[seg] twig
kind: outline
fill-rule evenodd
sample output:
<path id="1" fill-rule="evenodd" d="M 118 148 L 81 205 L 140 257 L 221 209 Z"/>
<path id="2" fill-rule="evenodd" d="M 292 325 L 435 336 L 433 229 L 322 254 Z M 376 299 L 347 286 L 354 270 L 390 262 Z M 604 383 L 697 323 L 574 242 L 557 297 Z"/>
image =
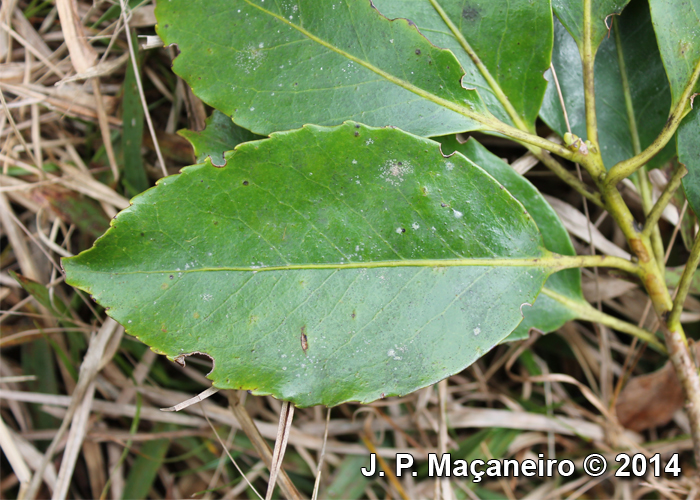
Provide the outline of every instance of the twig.
<path id="1" fill-rule="evenodd" d="M 680 165 L 673 174 L 669 182 L 651 210 L 648 214 L 642 234 L 648 236 L 657 224 L 664 210 L 681 184 L 682 178 L 687 174 L 688 170 L 684 165 Z"/>

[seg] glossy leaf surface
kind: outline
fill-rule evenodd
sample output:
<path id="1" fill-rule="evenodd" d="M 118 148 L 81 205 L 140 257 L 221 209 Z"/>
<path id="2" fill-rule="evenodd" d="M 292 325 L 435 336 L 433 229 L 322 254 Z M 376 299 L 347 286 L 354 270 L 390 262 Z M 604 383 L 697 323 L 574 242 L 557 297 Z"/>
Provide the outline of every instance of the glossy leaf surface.
<path id="1" fill-rule="evenodd" d="M 464 72 L 452 53 L 432 46 L 407 20 L 388 21 L 366 0 L 339 2 L 300 0 L 266 3 L 262 0 L 171 0 L 157 5 L 158 32 L 166 44 L 177 44 L 181 52 L 174 62 L 173 70 L 185 79 L 201 99 L 232 118 L 241 126 L 263 136 L 275 131 L 297 128 L 305 124 L 334 125 L 350 119 L 377 126 L 391 125 L 424 136 L 479 129 L 481 125 L 462 115 L 460 109 L 488 114 L 476 90 L 463 89 L 461 81 Z M 223 25 L 227 29 L 211 29 Z"/>
<path id="2" fill-rule="evenodd" d="M 380 12 L 389 18 L 407 18 L 416 24 L 423 35 L 436 46 L 450 49 L 458 59 L 465 71 L 463 82 L 464 86 L 476 88 L 491 112 L 504 122 L 512 123 L 512 119 L 499 101 L 496 93 L 470 55 L 470 51 L 481 61 L 497 87 L 506 97 L 524 123 L 533 130 L 546 85 L 543 75 L 550 65 L 552 45 L 552 16 L 549 2 L 522 0 L 487 2 L 483 1 L 439 0 L 374 0 L 374 4 Z"/>
<path id="3" fill-rule="evenodd" d="M 214 166 L 225 166 L 224 153 L 231 150 L 240 143 L 261 139 L 261 137 L 235 124 L 229 117 L 215 109 L 212 114 L 206 121 L 206 126 L 204 130 L 197 132 L 189 130 L 181 130 L 177 133 L 187 139 L 193 146 L 197 162 L 204 162 L 208 156 Z"/>
<path id="4" fill-rule="evenodd" d="M 697 74 L 700 63 L 700 0 L 670 1 L 650 0 L 651 12 L 656 35 L 673 96 L 673 105 L 677 104 L 693 76 Z M 696 215 L 700 213 L 700 148 L 699 144 L 700 130 L 700 114 L 696 108 L 687 115 L 681 123 L 677 132 L 677 144 L 679 161 L 686 165 L 689 171 L 683 180 L 683 186 L 689 203 Z M 696 81 L 693 91 L 700 92 L 700 84 Z"/>
<path id="5" fill-rule="evenodd" d="M 592 45 L 594 49 L 598 47 L 608 33 L 611 20 L 611 16 L 620 14 L 630 0 L 592 0 L 591 11 L 592 25 L 591 23 L 592 41 Z M 583 26 L 584 0 L 552 0 L 552 8 L 561 22 L 566 28 L 572 36 L 578 46 L 582 45 L 583 35 Z"/>
<path id="6" fill-rule="evenodd" d="M 520 322 L 522 304 L 534 302 L 553 265 L 534 221 L 508 191 L 474 163 L 458 154 L 444 158 L 437 143 L 390 128 L 376 129 L 350 123 L 332 128 L 309 126 L 296 131 L 273 134 L 270 139 L 243 144 L 227 154 L 227 166 L 218 169 L 207 162 L 186 169 L 138 197 L 112 222 L 113 227 L 89 250 L 64 262 L 68 282 L 92 294 L 127 331 L 174 360 L 196 351 L 210 354 L 216 366 L 209 376 L 217 387 L 243 389 L 288 400 L 302 406 L 319 404 L 334 405 L 351 400 L 367 402 L 385 396 L 409 393 L 463 369 L 505 338 Z"/>
<path id="7" fill-rule="evenodd" d="M 545 246 L 548 250 L 563 255 L 572 255 L 576 254 L 567 231 L 556 213 L 538 190 L 524 177 L 515 172 L 511 167 L 472 138 L 462 145 L 453 136 L 440 138 L 443 153 L 457 151 L 480 166 L 505 187 L 525 208 L 532 217 L 542 233 Z M 527 338 L 530 328 L 535 328 L 545 333 L 555 330 L 568 321 L 577 317 L 577 313 L 566 305 L 542 293 L 531 307 L 522 308 L 524 319 L 512 333 L 504 340 L 511 341 Z M 569 269 L 550 275 L 544 287 L 585 307 L 586 303 L 581 287 L 581 278 L 579 269 Z"/>
<path id="8" fill-rule="evenodd" d="M 690 206 L 695 214 L 700 214 L 700 107 L 696 107 L 681 123 L 677 133 L 678 160 L 687 167 L 688 172 L 682 181 L 686 197 Z"/>
<path id="9" fill-rule="evenodd" d="M 599 140 L 603 159 L 608 169 L 620 161 L 631 157 L 648 146 L 658 136 L 666 122 L 671 104 L 671 97 L 663 66 L 652 30 L 648 9 L 643 1 L 635 1 L 627 7 L 621 16 L 615 19 L 613 33 L 601 43 L 596 59 L 595 74 L 596 108 Z M 555 22 L 555 39 L 553 55 L 553 64 L 559 81 L 573 134 L 586 139 L 585 109 L 582 68 L 577 46 L 570 35 L 559 22 Z M 568 132 L 553 76 L 549 71 L 547 75 L 549 82 L 540 115 L 546 123 L 561 136 Z M 674 144 L 671 143 L 651 161 L 650 166 L 657 166 L 669 159 L 674 153 Z"/>
<path id="10" fill-rule="evenodd" d="M 700 0 L 649 0 L 654 28 L 660 51 L 670 84 L 673 97 L 673 104 L 676 104 L 700 62 Z M 700 88 L 696 85 L 696 91 Z"/>

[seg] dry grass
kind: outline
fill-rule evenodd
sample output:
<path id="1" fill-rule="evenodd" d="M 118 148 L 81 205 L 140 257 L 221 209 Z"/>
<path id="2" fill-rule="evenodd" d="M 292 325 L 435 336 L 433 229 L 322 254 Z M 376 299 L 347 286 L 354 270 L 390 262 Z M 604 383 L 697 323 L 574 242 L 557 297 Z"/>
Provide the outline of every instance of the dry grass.
<path id="1" fill-rule="evenodd" d="M 0 114 L 0 217 L 2 222 L 0 271 L 0 443 L 2 447 L 0 493 L 3 498 L 255 498 L 254 488 L 263 497 L 271 480 L 279 486 L 273 495 L 291 498 L 584 498 L 694 498 L 698 490 L 685 416 L 668 401 L 670 423 L 621 427 L 614 408 L 630 378 L 660 369 L 667 359 L 628 336 L 594 324 L 574 322 L 543 338 L 535 332 L 528 341 L 498 347 L 459 375 L 405 397 L 382 400 L 370 405 L 345 404 L 327 413 L 322 407 L 295 410 L 272 398 L 222 392 L 172 413 L 159 410 L 184 402 L 211 387 L 205 376 L 211 362 L 193 357 L 187 367 L 176 366 L 129 337 L 88 298 L 64 284 L 59 259 L 89 247 L 134 193 L 123 158 L 129 146 L 122 141 L 124 124 L 135 111 L 124 106 L 125 78 L 131 50 L 139 52 L 139 95 L 147 105 L 143 144 L 136 146 L 150 185 L 165 173 L 172 174 L 193 160 L 189 145 L 174 132 L 181 128 L 201 129 L 208 110 L 169 69 L 174 50 L 154 44 L 153 4 L 146 0 L 125 17 L 113 2 L 3 0 L 0 10 L 0 86 L 3 110 Z M 598 451 L 612 461 L 617 452 L 681 454 L 682 477 L 622 479 L 607 475 L 592 479 L 578 471 L 569 478 L 532 478 L 488 479 L 476 484 L 463 477 L 440 481 L 426 476 L 426 454 L 447 451 L 455 458 L 569 458 L 579 465 L 587 454 Z M 523 152 L 482 136 L 485 143 L 549 193 L 581 253 L 588 253 L 590 242 L 601 253 L 628 257 L 622 236 L 600 212 L 585 216 L 580 197 L 543 171 Z M 583 273 L 587 297 L 610 313 L 653 330 L 655 320 L 639 287 L 612 275 Z M 418 476 L 363 478 L 359 468 L 367 465 L 370 449 L 391 463 L 397 452 L 413 453 Z M 661 227 L 667 240 L 675 236 L 682 214 L 671 206 Z M 700 320 L 700 302 L 689 298 L 685 319 Z M 676 242 L 670 261 L 684 263 L 682 244 Z M 640 205 L 632 185 L 624 193 L 633 208 Z M 654 186 L 659 193 L 668 177 L 659 171 Z M 22 288 L 11 272 L 31 279 Z M 669 393 L 674 380 L 655 388 Z"/>

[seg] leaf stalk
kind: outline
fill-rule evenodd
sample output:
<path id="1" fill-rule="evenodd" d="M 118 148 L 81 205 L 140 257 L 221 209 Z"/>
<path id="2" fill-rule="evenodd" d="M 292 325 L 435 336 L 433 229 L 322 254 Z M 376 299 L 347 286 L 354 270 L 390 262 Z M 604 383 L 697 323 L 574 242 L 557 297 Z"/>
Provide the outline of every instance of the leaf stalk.
<path id="1" fill-rule="evenodd" d="M 578 318 L 588 321 L 602 324 L 611 328 L 634 336 L 647 343 L 656 350 L 664 354 L 668 354 L 666 348 L 653 333 L 640 327 L 607 314 L 593 307 L 587 302 L 574 301 L 550 289 L 543 287 L 542 293 L 559 302 L 565 305 L 570 309 L 576 311 Z"/>
<path id="2" fill-rule="evenodd" d="M 687 174 L 688 170 L 684 165 L 680 165 L 673 174 L 667 185 L 661 195 L 648 214 L 642 234 L 648 236 L 658 224 L 664 210 L 680 186 L 683 177 Z"/>
<path id="3" fill-rule="evenodd" d="M 677 289 L 676 296 L 673 303 L 673 307 L 668 317 L 667 323 L 672 332 L 680 326 L 680 316 L 695 273 L 700 262 L 700 233 L 697 234 L 691 250 L 690 256 L 682 274 Z"/>

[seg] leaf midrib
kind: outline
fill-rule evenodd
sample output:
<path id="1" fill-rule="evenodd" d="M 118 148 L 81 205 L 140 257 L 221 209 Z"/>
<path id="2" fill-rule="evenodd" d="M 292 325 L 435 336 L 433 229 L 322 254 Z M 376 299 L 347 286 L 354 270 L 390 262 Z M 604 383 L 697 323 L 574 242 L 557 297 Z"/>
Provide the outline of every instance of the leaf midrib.
<path id="1" fill-rule="evenodd" d="M 180 269 L 168 270 L 136 271 L 97 271 L 91 270 L 85 271 L 90 273 L 123 275 L 142 274 L 172 274 L 179 273 L 186 274 L 198 272 L 255 272 L 278 271 L 311 270 L 373 269 L 378 268 L 425 267 L 441 268 L 452 267 L 537 267 L 550 270 L 557 270 L 570 266 L 559 261 L 561 257 L 546 250 L 542 249 L 543 257 L 527 258 L 483 258 L 461 259 L 411 259 L 387 261 L 335 263 L 307 264 L 293 264 L 289 265 L 260 267 L 252 266 L 206 267 L 184 270 Z"/>
<path id="2" fill-rule="evenodd" d="M 402 79 L 396 77 L 384 71 L 370 63 L 342 50 L 330 43 L 314 35 L 300 26 L 290 22 L 285 18 L 249 1 L 251 0 L 244 0 L 245 3 L 272 17 L 298 31 L 311 40 L 360 65 L 400 87 L 413 93 L 425 99 L 441 106 L 485 125 L 493 125 L 493 120 L 489 116 L 471 111 L 469 108 L 464 107 L 435 95 Z"/>

